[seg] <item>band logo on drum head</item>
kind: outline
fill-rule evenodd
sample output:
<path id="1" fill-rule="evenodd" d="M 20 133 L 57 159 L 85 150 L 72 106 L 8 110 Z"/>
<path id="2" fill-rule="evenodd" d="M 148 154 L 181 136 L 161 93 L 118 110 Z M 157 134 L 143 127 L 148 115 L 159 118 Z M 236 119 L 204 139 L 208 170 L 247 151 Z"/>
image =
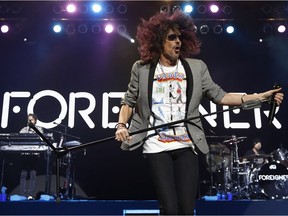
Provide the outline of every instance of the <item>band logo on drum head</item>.
<path id="1" fill-rule="evenodd" d="M 263 190 L 266 195 L 271 199 L 284 199 L 288 198 L 288 180 L 287 182 L 288 176 L 288 172 L 287 167 L 278 162 L 270 162 L 270 163 L 263 165 L 259 171 L 258 176 L 259 185 Z"/>

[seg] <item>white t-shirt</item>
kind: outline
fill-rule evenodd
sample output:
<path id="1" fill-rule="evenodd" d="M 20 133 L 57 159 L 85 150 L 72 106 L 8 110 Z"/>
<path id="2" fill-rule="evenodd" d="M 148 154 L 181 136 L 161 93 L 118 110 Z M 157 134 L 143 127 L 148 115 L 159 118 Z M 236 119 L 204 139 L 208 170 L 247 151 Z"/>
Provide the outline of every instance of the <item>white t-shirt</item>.
<path id="1" fill-rule="evenodd" d="M 186 101 L 186 92 L 187 84 L 186 75 L 182 63 L 178 61 L 177 65 L 172 67 L 166 67 L 158 63 L 155 71 L 152 94 L 152 108 L 153 116 L 150 117 L 150 125 L 155 126 L 175 121 L 185 119 Z M 192 143 L 188 135 L 186 128 L 183 123 L 171 126 L 168 128 L 164 128 L 153 130 L 148 132 L 148 138 L 144 144 L 143 149 L 143 153 L 154 153 L 188 147 L 192 145 Z"/>

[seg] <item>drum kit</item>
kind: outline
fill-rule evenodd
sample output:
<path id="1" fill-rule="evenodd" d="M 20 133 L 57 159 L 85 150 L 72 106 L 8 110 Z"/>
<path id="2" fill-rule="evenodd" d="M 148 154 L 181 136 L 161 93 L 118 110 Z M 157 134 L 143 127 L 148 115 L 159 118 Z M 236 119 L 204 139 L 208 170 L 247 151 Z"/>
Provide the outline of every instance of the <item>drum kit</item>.
<path id="1" fill-rule="evenodd" d="M 209 144 L 210 150 L 206 157 L 207 169 L 210 173 L 211 182 L 210 189 L 211 194 L 213 189 L 218 193 L 226 194 L 228 193 L 233 195 L 233 199 L 288 199 L 288 150 L 283 150 L 279 148 L 275 150 L 270 154 L 261 154 L 242 157 L 239 157 L 238 152 L 238 144 L 248 137 L 237 137 L 233 134 L 231 137 L 227 138 L 221 143 Z"/>

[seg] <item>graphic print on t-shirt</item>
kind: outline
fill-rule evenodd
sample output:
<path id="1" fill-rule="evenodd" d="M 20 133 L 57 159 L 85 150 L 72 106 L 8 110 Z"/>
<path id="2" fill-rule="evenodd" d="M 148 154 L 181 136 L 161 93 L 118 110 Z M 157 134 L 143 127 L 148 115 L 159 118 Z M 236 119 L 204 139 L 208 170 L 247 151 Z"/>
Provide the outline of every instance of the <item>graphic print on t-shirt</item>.
<path id="1" fill-rule="evenodd" d="M 185 118 L 186 100 L 186 92 L 187 84 L 186 77 L 183 66 L 167 67 L 158 64 L 155 72 L 153 88 L 152 99 L 152 111 L 154 115 L 153 121 L 153 125 L 159 125 L 170 122 L 180 120 Z M 185 142 L 190 141 L 186 129 L 183 125 L 183 123 L 176 125 L 174 125 L 168 128 L 163 128 L 157 131 L 159 136 L 158 141 L 165 143 L 170 142 L 176 141 Z"/>

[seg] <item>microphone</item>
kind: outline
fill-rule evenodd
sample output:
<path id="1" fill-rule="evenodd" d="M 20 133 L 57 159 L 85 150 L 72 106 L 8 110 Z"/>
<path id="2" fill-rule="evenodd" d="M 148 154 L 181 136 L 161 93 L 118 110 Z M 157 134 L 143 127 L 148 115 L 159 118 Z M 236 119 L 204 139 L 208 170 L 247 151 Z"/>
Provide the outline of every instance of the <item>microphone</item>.
<path id="1" fill-rule="evenodd" d="M 269 121 L 269 125 L 271 125 L 273 121 L 275 115 L 276 109 L 277 103 L 276 105 L 275 99 L 274 101 L 275 95 L 277 93 L 273 93 L 270 99 L 270 107 L 268 119 Z M 272 87 L 275 89 L 281 88 L 280 87 L 280 85 L 278 84 L 276 84 Z"/>
<path id="2" fill-rule="evenodd" d="M 28 119 L 27 125 L 29 128 L 29 132 L 32 127 L 33 129 L 33 126 L 35 126 L 30 119 L 29 121 Z"/>
<path id="3" fill-rule="evenodd" d="M 29 120 L 28 125 L 30 128 L 34 128 L 36 126 L 30 121 Z"/>
<path id="4" fill-rule="evenodd" d="M 28 126 L 30 127 L 30 124 L 32 124 L 31 120 L 28 120 L 27 125 Z"/>

